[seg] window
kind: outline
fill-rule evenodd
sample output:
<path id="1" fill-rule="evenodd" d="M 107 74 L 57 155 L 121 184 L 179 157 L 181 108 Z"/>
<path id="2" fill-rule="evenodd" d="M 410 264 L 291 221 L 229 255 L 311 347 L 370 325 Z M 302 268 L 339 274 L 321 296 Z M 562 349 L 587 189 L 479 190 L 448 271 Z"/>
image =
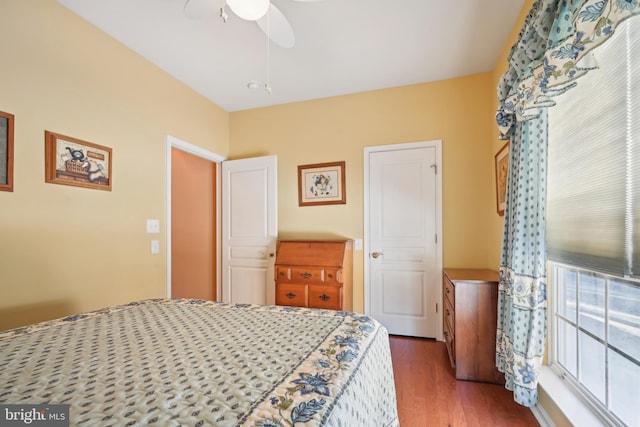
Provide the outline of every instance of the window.
<path id="1" fill-rule="evenodd" d="M 640 253 L 640 19 L 630 19 L 618 27 L 613 37 L 595 52 L 600 68 L 579 79 L 577 87 L 556 98 L 557 105 L 549 109 L 549 148 L 547 237 L 550 287 L 550 365 L 559 372 L 608 424 L 638 426 L 637 410 L 640 403 Z"/>
<path id="2" fill-rule="evenodd" d="M 583 393 L 596 410 L 619 425 L 638 425 L 637 409 L 640 396 L 638 385 L 640 377 L 640 288 L 637 283 L 615 277 L 561 264 L 553 263 L 549 274 L 554 290 L 552 332 L 555 343 L 552 365 L 573 384 L 579 393 Z"/>

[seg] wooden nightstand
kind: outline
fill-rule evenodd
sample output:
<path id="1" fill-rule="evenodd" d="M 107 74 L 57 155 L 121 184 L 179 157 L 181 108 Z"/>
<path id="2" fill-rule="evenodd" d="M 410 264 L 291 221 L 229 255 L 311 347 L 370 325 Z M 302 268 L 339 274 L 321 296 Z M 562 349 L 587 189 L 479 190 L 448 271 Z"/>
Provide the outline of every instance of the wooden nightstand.
<path id="1" fill-rule="evenodd" d="M 469 269 L 445 269 L 443 273 L 444 299 L 444 334 L 449 357 L 457 379 L 504 384 L 504 377 L 495 366 L 495 350 L 497 321 L 498 273 L 491 270 Z"/>

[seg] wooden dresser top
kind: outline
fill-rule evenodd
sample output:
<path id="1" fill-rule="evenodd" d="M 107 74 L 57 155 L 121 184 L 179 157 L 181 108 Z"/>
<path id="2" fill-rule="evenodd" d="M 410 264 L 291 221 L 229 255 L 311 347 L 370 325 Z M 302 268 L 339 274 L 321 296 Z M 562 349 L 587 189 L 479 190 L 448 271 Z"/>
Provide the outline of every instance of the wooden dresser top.
<path id="1" fill-rule="evenodd" d="M 499 273 L 493 270 L 485 269 L 458 269 L 444 268 L 444 274 L 453 282 L 499 282 Z"/>

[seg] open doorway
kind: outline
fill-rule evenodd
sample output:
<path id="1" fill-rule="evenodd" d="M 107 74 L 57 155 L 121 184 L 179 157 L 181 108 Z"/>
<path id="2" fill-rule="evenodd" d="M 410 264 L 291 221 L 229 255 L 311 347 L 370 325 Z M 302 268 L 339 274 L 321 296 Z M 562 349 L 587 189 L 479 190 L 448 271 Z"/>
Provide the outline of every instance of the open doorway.
<path id="1" fill-rule="evenodd" d="M 171 185 L 172 189 L 171 210 L 171 263 L 171 295 L 175 298 L 193 298 L 209 300 L 217 300 L 217 260 L 216 241 L 217 237 L 216 222 L 216 173 L 217 167 L 216 163 L 172 147 L 172 164 Z"/>
<path id="2" fill-rule="evenodd" d="M 220 290 L 219 241 L 218 237 L 219 223 L 218 201 L 219 197 L 219 164 L 224 158 L 173 137 L 167 137 L 167 143 L 167 296 L 174 298 L 197 298 L 217 301 L 221 299 Z"/>

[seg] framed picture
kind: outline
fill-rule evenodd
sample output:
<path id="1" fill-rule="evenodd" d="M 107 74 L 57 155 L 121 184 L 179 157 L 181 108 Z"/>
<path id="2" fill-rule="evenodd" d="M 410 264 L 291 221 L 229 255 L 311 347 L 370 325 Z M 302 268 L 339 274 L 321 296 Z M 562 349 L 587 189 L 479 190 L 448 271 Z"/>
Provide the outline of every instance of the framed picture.
<path id="1" fill-rule="evenodd" d="M 339 162 L 304 165 L 298 166 L 298 180 L 299 206 L 329 205 L 332 204 L 346 204 L 345 179 L 345 161 Z"/>
<path id="2" fill-rule="evenodd" d="M 14 115 L 0 111 L 0 191 L 13 191 L 13 151 L 14 129 Z"/>
<path id="3" fill-rule="evenodd" d="M 111 191 L 112 187 L 112 152 L 110 148 L 45 130 L 45 182 L 51 183 Z"/>
<path id="4" fill-rule="evenodd" d="M 509 161 L 509 140 L 498 152 L 495 156 L 495 167 L 496 189 L 496 195 L 497 211 L 500 216 L 504 215 L 506 200 L 507 181 Z"/>

